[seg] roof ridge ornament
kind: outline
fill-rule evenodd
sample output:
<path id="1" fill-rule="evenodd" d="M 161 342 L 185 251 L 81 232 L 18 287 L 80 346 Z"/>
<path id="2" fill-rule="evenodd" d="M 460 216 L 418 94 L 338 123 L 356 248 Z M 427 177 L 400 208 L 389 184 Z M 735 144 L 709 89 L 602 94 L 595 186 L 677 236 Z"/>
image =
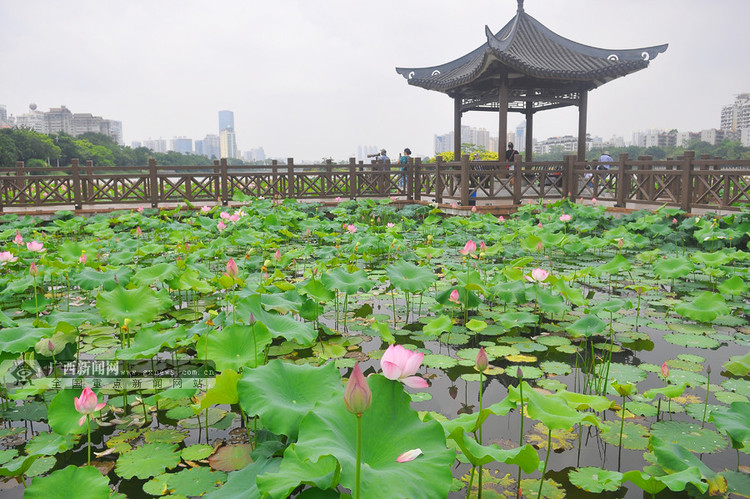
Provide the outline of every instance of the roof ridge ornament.
<path id="1" fill-rule="evenodd" d="M 518 0 L 518 12 L 524 12 L 524 6 L 523 8 L 524 0 Z"/>

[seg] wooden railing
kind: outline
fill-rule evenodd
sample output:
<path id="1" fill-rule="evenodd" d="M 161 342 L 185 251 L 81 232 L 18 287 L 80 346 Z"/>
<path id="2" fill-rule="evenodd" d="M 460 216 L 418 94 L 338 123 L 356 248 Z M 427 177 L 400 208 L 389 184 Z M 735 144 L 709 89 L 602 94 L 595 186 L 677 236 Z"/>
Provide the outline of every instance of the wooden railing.
<path id="1" fill-rule="evenodd" d="M 21 162 L 14 168 L 0 168 L 0 209 L 16 207 L 72 207 L 80 210 L 83 206 L 129 204 L 158 206 L 162 204 L 187 201 L 191 203 L 214 202 L 226 203 L 240 194 L 256 197 L 310 199 L 324 199 L 398 196 L 408 199 L 467 205 L 479 201 L 483 204 L 520 204 L 524 199 L 595 198 L 620 206 L 673 205 L 688 211 L 694 208 L 713 209 L 737 209 L 750 203 L 750 161 L 697 158 L 688 151 L 683 158 L 655 161 L 646 156 L 632 160 L 625 154 L 601 169 L 599 161 L 577 161 L 573 155 L 556 162 L 532 162 L 470 161 L 468 155 L 455 162 L 444 162 L 440 156 L 435 163 L 423 163 L 418 159 L 401 168 L 400 164 L 358 163 L 352 158 L 347 166 L 329 163 L 314 165 L 296 165 L 291 157 L 286 164 L 273 163 L 267 166 L 232 166 L 222 159 L 211 166 L 158 167 L 152 159 L 147 167 L 98 167 L 89 162 L 82 166 L 75 159 L 70 167 L 27 167 Z"/>

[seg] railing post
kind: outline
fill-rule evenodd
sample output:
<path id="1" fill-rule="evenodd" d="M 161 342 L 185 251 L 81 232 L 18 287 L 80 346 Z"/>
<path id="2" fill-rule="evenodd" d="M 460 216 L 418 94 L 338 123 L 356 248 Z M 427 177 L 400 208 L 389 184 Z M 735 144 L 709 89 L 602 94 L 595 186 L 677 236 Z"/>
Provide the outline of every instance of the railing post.
<path id="1" fill-rule="evenodd" d="M 229 201 L 229 193 L 228 170 L 228 165 L 227 158 L 223 158 L 220 160 L 221 192 L 221 203 L 223 206 L 227 206 Z"/>
<path id="2" fill-rule="evenodd" d="M 71 166 L 72 175 L 73 189 L 74 206 L 76 210 L 80 210 L 82 208 L 81 195 L 81 187 L 79 167 L 79 163 L 78 159 L 72 159 Z"/>
<path id="3" fill-rule="evenodd" d="M 422 158 L 416 158 L 413 163 L 413 167 L 412 176 L 414 181 L 413 184 L 413 200 L 421 201 L 422 187 L 421 159 Z"/>
<path id="4" fill-rule="evenodd" d="M 272 168 L 272 180 L 271 184 L 273 195 L 272 193 L 272 197 L 276 197 L 279 193 L 277 185 L 278 179 L 278 161 L 274 159 L 271 164 Z"/>
<path id="5" fill-rule="evenodd" d="M 513 204 L 517 205 L 521 204 L 522 189 L 523 175 L 523 164 L 520 154 L 516 154 L 514 158 L 512 176 L 513 180 L 512 184 L 513 194 Z"/>
<path id="6" fill-rule="evenodd" d="M 332 189 L 334 185 L 332 178 L 333 169 L 332 166 L 332 160 L 327 158 L 325 163 L 326 167 L 326 175 L 321 177 L 321 192 L 323 195 L 323 197 L 327 197 L 328 193 L 328 189 Z"/>
<path id="7" fill-rule="evenodd" d="M 214 172 L 214 192 L 213 192 L 218 200 L 221 196 L 221 177 L 220 160 L 213 160 Z"/>
<path id="8" fill-rule="evenodd" d="M 470 168 L 469 155 L 461 155 L 461 206 L 469 206 L 470 198 L 470 188 L 469 184 L 471 172 Z"/>
<path id="9" fill-rule="evenodd" d="M 574 163 L 576 156 L 572 155 L 564 155 L 563 161 L 564 161 L 563 171 L 562 188 L 563 196 L 568 197 L 571 201 L 575 201 L 575 197 L 578 187 L 574 169 L 575 167 Z"/>
<path id="10" fill-rule="evenodd" d="M 625 166 L 628 157 L 628 153 L 620 153 L 618 161 L 618 166 L 616 190 L 616 201 L 615 206 L 620 207 L 626 207 L 626 200 L 628 192 L 628 188 L 629 182 L 626 181 Z"/>
<path id="11" fill-rule="evenodd" d="M 19 196 L 18 198 L 21 203 L 25 203 L 27 198 L 25 190 L 26 190 L 26 182 L 24 168 L 24 162 L 20 161 L 21 162 L 16 162 L 16 185 L 19 191 Z"/>
<path id="12" fill-rule="evenodd" d="M 349 158 L 349 179 L 348 183 L 349 187 L 349 198 L 354 199 L 357 195 L 358 184 L 357 179 L 357 166 L 355 158 Z"/>
<path id="13" fill-rule="evenodd" d="M 443 197 L 444 184 L 442 174 L 443 159 L 441 155 L 436 156 L 435 179 L 434 183 L 435 189 L 435 202 L 439 204 L 443 203 Z"/>
<path id="14" fill-rule="evenodd" d="M 287 158 L 288 177 L 287 194 L 288 199 L 295 199 L 294 172 L 294 162 L 293 158 Z"/>
<path id="15" fill-rule="evenodd" d="M 151 204 L 152 208 L 158 207 L 159 195 L 159 188 L 157 170 L 157 164 L 155 158 L 149 158 L 149 172 L 150 184 Z"/>
<path id="16" fill-rule="evenodd" d="M 697 199 L 705 195 L 707 191 L 706 185 L 704 183 L 708 183 L 709 176 L 700 175 L 700 177 L 696 177 L 695 182 L 695 186 L 694 190 L 695 198 Z M 702 171 L 707 171 L 710 169 L 709 165 L 704 163 L 700 165 L 699 170 Z M 702 154 L 700 157 L 701 160 L 706 160 L 711 159 L 711 156 L 707 154 Z"/>
<path id="17" fill-rule="evenodd" d="M 695 156 L 695 151 L 685 151 L 681 174 L 682 193 L 681 198 L 681 209 L 686 212 L 691 212 L 692 194 L 693 189 L 691 176 L 692 170 L 692 162 Z"/>

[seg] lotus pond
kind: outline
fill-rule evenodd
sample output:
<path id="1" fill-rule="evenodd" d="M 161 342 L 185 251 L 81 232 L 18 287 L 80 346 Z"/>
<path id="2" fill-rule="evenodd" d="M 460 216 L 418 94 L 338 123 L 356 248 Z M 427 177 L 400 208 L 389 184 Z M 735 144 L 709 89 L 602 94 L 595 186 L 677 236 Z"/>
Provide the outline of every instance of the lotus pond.
<path id="1" fill-rule="evenodd" d="M 687 216 L 676 208 L 614 216 L 598 205 L 567 202 L 527 204 L 507 219 L 472 212 L 468 217 L 446 216 L 436 207 L 367 200 L 341 202 L 336 206 L 245 198 L 237 206 L 165 211 L 136 209 L 83 218 L 61 211 L 50 220 L 12 215 L 0 216 L 0 355 L 1 365 L 0 493 L 8 497 L 50 498 L 165 497 L 433 498 L 452 497 L 724 496 L 734 494 L 750 497 L 750 341 L 748 287 L 750 214 Z"/>

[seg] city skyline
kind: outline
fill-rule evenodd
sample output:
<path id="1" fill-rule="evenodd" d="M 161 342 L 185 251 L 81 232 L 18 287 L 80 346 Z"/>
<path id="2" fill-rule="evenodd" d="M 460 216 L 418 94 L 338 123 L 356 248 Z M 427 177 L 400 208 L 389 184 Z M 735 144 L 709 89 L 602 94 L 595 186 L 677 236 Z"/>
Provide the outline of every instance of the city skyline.
<path id="1" fill-rule="evenodd" d="M 78 0 L 62 4 L 45 0 L 41 4 L 9 3 L 0 4 L 0 42 L 11 48 L 0 54 L 0 65 L 7 77 L 0 98 L 10 115 L 24 112 L 31 101 L 46 109 L 62 105 L 122 121 L 124 143 L 153 137 L 201 137 L 217 133 L 217 111 L 232 110 L 235 116 L 237 148 L 244 151 L 263 147 L 269 157 L 293 157 L 306 160 L 357 156 L 357 145 L 368 144 L 386 148 L 392 156 L 407 146 L 417 155 L 432 155 L 434 135 L 452 129 L 452 101 L 444 95 L 412 87 L 394 71 L 396 66 L 429 66 L 463 55 L 484 43 L 484 25 L 496 32 L 516 13 L 516 0 L 468 0 L 458 5 L 446 0 L 383 1 L 374 6 L 333 0 L 323 6 L 287 0 L 261 6 L 227 0 L 216 10 L 199 3 L 131 3 L 126 6 Z M 693 130 L 720 128 L 720 110 L 749 88 L 750 69 L 738 63 L 750 37 L 747 30 L 727 29 L 725 19 L 750 13 L 747 0 L 727 0 L 710 6 L 699 0 L 630 1 L 600 0 L 525 0 L 525 11 L 555 32 L 582 43 L 609 48 L 637 47 L 669 42 L 669 49 L 647 68 L 590 92 L 588 122 L 591 133 L 607 138 L 616 135 L 628 138 L 633 131 L 655 128 Z M 535 139 L 577 134 L 577 108 L 540 113 L 535 120 Z M 496 113 L 466 113 L 463 124 L 497 133 Z M 87 27 L 60 36 L 60 23 Z M 514 130 L 524 117 L 511 113 L 508 128 Z M 86 60 L 87 71 L 73 70 L 78 60 Z M 129 25 L 139 25 L 138 37 L 133 36 Z M 222 26 L 221 30 L 203 30 L 203 26 Z M 194 33 L 184 35 L 186 26 Z"/>

